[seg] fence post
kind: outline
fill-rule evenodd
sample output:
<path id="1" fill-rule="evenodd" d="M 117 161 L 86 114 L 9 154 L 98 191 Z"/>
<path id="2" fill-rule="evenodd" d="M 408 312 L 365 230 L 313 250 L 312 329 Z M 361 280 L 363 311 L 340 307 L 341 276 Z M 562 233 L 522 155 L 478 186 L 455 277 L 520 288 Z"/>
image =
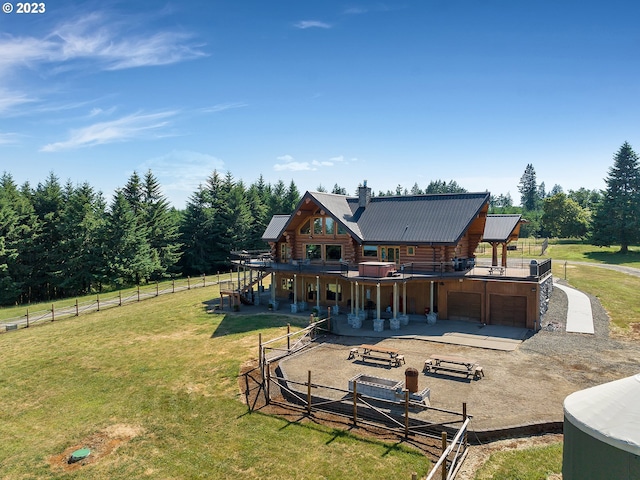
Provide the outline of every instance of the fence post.
<path id="1" fill-rule="evenodd" d="M 308 374 L 308 379 L 307 398 L 307 411 L 310 416 L 311 414 L 311 372 L 309 369 Z"/>
<path id="2" fill-rule="evenodd" d="M 287 352 L 290 353 L 290 325 L 288 322 L 287 327 Z"/>
<path id="3" fill-rule="evenodd" d="M 220 273 L 221 272 L 217 271 L 217 282 L 219 285 L 220 281 Z"/>
<path id="4" fill-rule="evenodd" d="M 97 294 L 97 311 L 100 311 L 100 305 L 99 294 Z"/>
<path id="5" fill-rule="evenodd" d="M 417 474 L 418 473 L 414 472 L 412 474 L 412 480 L 417 480 L 418 478 Z"/>
<path id="6" fill-rule="evenodd" d="M 137 288 L 137 301 L 140 302 L 140 286 L 138 283 Z"/>
<path id="7" fill-rule="evenodd" d="M 467 403 L 463 401 L 463 423 L 466 422 L 467 418 Z M 468 446 L 468 437 L 467 430 L 465 427 L 464 438 L 463 436 L 464 440 L 463 439 L 464 445 L 464 450 L 466 450 Z"/>
<path id="8" fill-rule="evenodd" d="M 50 321 L 54 322 L 55 316 L 55 308 L 53 303 L 52 305 L 52 310 L 51 308 L 52 316 L 52 320 Z"/>
<path id="9" fill-rule="evenodd" d="M 26 312 L 26 328 L 29 328 L 29 310 L 27 307 Z"/>
<path id="10" fill-rule="evenodd" d="M 203 287 L 206 287 L 206 274 L 203 274 Z"/>
<path id="11" fill-rule="evenodd" d="M 353 420 L 354 426 L 357 425 L 357 382 L 355 379 L 353 382 Z"/>
<path id="12" fill-rule="evenodd" d="M 265 402 L 268 406 L 270 403 L 270 368 L 269 364 L 265 362 L 265 366 L 267 371 L 267 377 L 265 389 Z"/>
<path id="13" fill-rule="evenodd" d="M 156 283 L 156 297 L 159 296 L 159 284 L 157 280 Z"/>
<path id="14" fill-rule="evenodd" d="M 118 292 L 119 296 L 119 306 L 122 306 L 122 295 L 121 291 Z"/>
<path id="15" fill-rule="evenodd" d="M 190 276 L 188 276 L 187 279 L 188 290 L 190 290 Z"/>
<path id="16" fill-rule="evenodd" d="M 447 460 L 445 457 L 441 465 L 442 480 L 446 480 L 447 478 Z M 442 435 L 442 454 L 443 452 L 443 455 L 447 448 L 447 434 L 444 430 L 441 435 Z"/>
<path id="17" fill-rule="evenodd" d="M 78 300 L 76 297 L 75 303 L 76 315 L 74 316 L 79 316 L 79 307 Z"/>
<path id="18" fill-rule="evenodd" d="M 404 397 L 405 403 L 405 439 L 408 438 L 409 430 L 409 390 L 405 388 L 405 399 Z"/>
<path id="19" fill-rule="evenodd" d="M 263 334 L 259 333 L 259 365 L 261 368 L 263 364 L 262 351 L 262 335 Z"/>
<path id="20" fill-rule="evenodd" d="M 175 293 L 175 281 L 176 280 L 172 279 L 172 293 Z"/>

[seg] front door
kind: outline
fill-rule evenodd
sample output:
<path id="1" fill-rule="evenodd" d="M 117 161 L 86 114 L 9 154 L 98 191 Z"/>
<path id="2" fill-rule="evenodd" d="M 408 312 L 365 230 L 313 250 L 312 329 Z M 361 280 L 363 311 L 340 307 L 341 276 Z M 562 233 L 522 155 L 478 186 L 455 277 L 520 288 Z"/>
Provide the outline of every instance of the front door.
<path id="1" fill-rule="evenodd" d="M 400 247 L 382 247 L 382 260 L 384 261 L 398 263 L 400 262 Z"/>

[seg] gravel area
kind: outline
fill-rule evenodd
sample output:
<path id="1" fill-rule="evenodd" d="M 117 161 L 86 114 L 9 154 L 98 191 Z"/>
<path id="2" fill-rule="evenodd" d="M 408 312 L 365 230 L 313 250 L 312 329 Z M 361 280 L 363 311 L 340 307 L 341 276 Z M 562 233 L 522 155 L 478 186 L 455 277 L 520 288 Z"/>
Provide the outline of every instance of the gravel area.
<path id="1" fill-rule="evenodd" d="M 463 402 L 467 402 L 469 414 L 473 415 L 472 430 L 479 432 L 550 422 L 563 422 L 563 399 L 572 392 L 638 373 L 640 369 L 640 342 L 610 338 L 608 316 L 596 298 L 591 296 L 595 335 L 566 333 L 565 329 L 567 306 L 567 296 L 559 289 L 554 289 L 543 326 L 552 325 L 553 331 L 544 329 L 530 336 L 512 353 L 411 339 L 375 339 L 328 336 L 318 346 L 280 362 L 287 377 L 300 382 L 306 382 L 308 371 L 312 371 L 312 382 L 346 389 L 348 379 L 359 373 L 400 380 L 404 379 L 405 368 L 411 366 L 421 371 L 424 360 L 433 354 L 454 354 L 474 359 L 483 366 L 486 376 L 478 381 L 455 375 L 420 373 L 419 388 L 431 388 L 431 406 L 460 411 Z M 347 359 L 349 350 L 353 346 L 372 341 L 398 350 L 405 355 L 407 364 L 398 368 L 370 364 Z"/>

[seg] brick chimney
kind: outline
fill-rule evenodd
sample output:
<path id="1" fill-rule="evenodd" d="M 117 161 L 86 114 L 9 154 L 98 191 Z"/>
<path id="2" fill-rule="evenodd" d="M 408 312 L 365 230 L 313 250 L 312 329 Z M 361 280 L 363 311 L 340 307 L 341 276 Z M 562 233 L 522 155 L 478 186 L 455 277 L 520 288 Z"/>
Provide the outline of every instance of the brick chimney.
<path id="1" fill-rule="evenodd" d="M 369 202 L 371 198 L 371 188 L 367 187 L 367 182 L 365 179 L 364 184 L 364 185 L 359 187 L 358 189 L 359 205 L 360 208 L 365 208 L 366 206 Z"/>

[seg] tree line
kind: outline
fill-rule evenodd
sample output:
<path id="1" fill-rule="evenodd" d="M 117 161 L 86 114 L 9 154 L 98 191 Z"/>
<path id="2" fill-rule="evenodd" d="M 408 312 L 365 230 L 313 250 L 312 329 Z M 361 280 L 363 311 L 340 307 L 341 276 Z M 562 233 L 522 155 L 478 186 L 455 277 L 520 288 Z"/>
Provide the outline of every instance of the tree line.
<path id="1" fill-rule="evenodd" d="M 585 239 L 597 246 L 621 245 L 620 251 L 626 254 L 630 245 L 640 244 L 640 170 L 639 157 L 628 142 L 625 142 L 614 155 L 613 162 L 605 179 L 606 188 L 602 191 L 584 189 L 570 190 L 565 194 L 561 186 L 555 184 L 549 193 L 545 192 L 544 182 L 537 184 L 535 170 L 532 164 L 528 164 L 522 176 L 518 187 L 521 197 L 521 212 L 528 223 L 522 226 L 521 236 L 544 236 Z M 494 205 L 494 212 L 509 213 L 515 209 L 510 205 Z"/>
<path id="2" fill-rule="evenodd" d="M 142 176 L 134 172 L 124 187 L 116 191 L 109 202 L 87 182 L 77 186 L 69 182 L 63 185 L 53 173 L 34 188 L 27 183 L 18 187 L 10 174 L 5 172 L 0 179 L 0 305 L 10 305 L 80 295 L 153 281 L 180 275 L 198 275 L 228 268 L 229 251 L 236 249 L 262 249 L 266 247 L 261 237 L 272 215 L 291 213 L 299 201 L 300 194 L 293 180 L 288 187 L 281 181 L 273 185 L 265 183 L 262 177 L 248 187 L 229 173 L 222 177 L 216 170 L 191 196 L 184 210 L 178 211 L 169 204 L 156 177 L 149 171 Z"/>

